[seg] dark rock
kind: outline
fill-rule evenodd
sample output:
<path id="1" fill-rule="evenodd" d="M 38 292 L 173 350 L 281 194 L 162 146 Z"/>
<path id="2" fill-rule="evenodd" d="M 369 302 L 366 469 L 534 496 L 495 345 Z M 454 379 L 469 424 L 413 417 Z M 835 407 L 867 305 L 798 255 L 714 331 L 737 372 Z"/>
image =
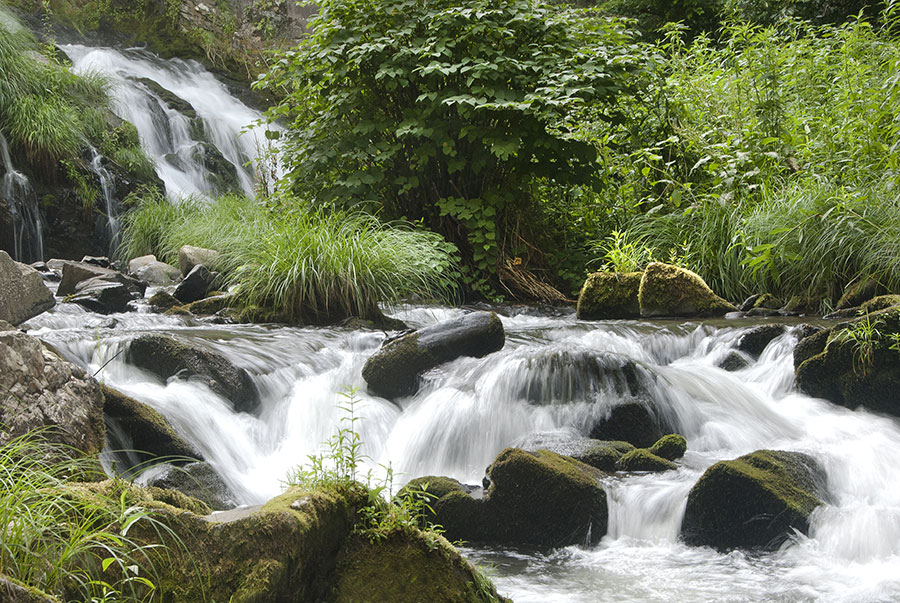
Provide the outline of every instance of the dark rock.
<path id="1" fill-rule="evenodd" d="M 503 348 L 505 336 L 501 321 L 494 313 L 476 312 L 421 329 L 388 342 L 365 362 L 362 374 L 371 392 L 389 399 L 412 394 L 418 389 L 419 374 L 461 356 L 481 357 Z"/>
<path id="2" fill-rule="evenodd" d="M 795 295 L 790 298 L 783 308 L 785 312 L 792 315 L 799 314 L 815 314 L 821 306 L 822 298 L 812 298 L 808 296 L 803 296 Z"/>
<path id="3" fill-rule="evenodd" d="M 815 508 L 821 504 L 824 491 L 824 473 L 815 460 L 803 453 L 761 450 L 733 460 L 716 463 L 706 471 L 690 492 L 681 529 L 682 538 L 688 545 L 709 546 L 722 550 L 737 548 L 753 548 L 776 549 L 796 530 L 806 534 L 809 527 L 809 516 Z"/>
<path id="4" fill-rule="evenodd" d="M 127 276 L 117 271 L 80 262 L 64 261 L 62 265 L 62 278 L 56 294 L 63 296 L 76 294 L 78 284 L 89 279 L 97 279 L 125 285 L 137 297 L 142 297 L 146 289 L 146 283 Z"/>
<path id="5" fill-rule="evenodd" d="M 201 378 L 215 392 L 230 400 L 238 412 L 252 412 L 259 403 L 258 392 L 247 370 L 235 366 L 223 356 L 214 352 L 189 346 L 171 337 L 160 335 L 143 335 L 133 340 L 129 346 L 126 357 L 127 361 L 156 375 L 164 380 L 177 375 L 184 378 Z"/>
<path id="6" fill-rule="evenodd" d="M 698 317 L 721 316 L 736 309 L 733 305 L 715 294 L 700 276 L 688 270 L 668 264 L 653 262 L 645 269 L 640 285 L 639 298 L 641 317 Z"/>
<path id="7" fill-rule="evenodd" d="M 198 264 L 191 269 L 174 291 L 173 296 L 183 303 L 188 304 L 206 298 L 209 293 L 214 289 L 217 273 L 210 272 L 204 265 Z"/>
<path id="8" fill-rule="evenodd" d="M 662 458 L 643 448 L 637 448 L 630 451 L 621 457 L 617 463 L 617 470 L 629 472 L 659 472 L 676 469 L 678 467 L 672 461 Z"/>
<path id="9" fill-rule="evenodd" d="M 749 297 L 742 302 L 738 308 L 742 312 L 746 312 L 755 307 L 755 303 L 761 296 L 761 294 L 754 294 Z"/>
<path id="10" fill-rule="evenodd" d="M 17 325 L 53 307 L 56 303 L 53 295 L 43 282 L 40 274 L 34 269 L 24 264 L 16 262 L 4 251 L 0 250 L 0 321 L 5 321 Z"/>
<path id="11" fill-rule="evenodd" d="M 207 297 L 191 303 L 187 305 L 186 309 L 193 314 L 200 316 L 208 315 L 212 315 L 228 308 L 235 298 L 234 294 L 230 293 L 223 293 Z"/>
<path id="12" fill-rule="evenodd" d="M 579 296 L 576 316 L 582 320 L 617 319 L 639 318 L 641 314 L 638 299 L 638 292 L 642 276 L 641 272 L 624 273 L 612 272 L 599 272 L 589 275 L 583 286 Z"/>
<path id="13" fill-rule="evenodd" d="M 103 399 L 99 384 L 77 367 L 63 360 L 43 347 L 39 340 L 14 330 L 6 323 L 0 323 L 0 444 L 4 444 L 17 437 L 41 428 L 51 428 L 44 434 L 48 439 L 89 455 L 97 454 L 104 447 L 105 431 L 102 412 Z"/>
<path id="14" fill-rule="evenodd" d="M 151 309 L 156 312 L 161 313 L 171 309 L 182 305 L 182 303 L 168 292 L 162 291 L 158 291 L 149 298 L 148 303 Z"/>
<path id="15" fill-rule="evenodd" d="M 736 344 L 736 349 L 749 355 L 754 358 L 758 358 L 772 340 L 785 333 L 787 328 L 783 325 L 762 325 L 753 328 L 741 335 Z"/>
<path id="16" fill-rule="evenodd" d="M 718 367 L 728 371 L 735 371 L 743 369 L 750 365 L 751 361 L 745 354 L 732 350 L 722 359 L 717 364 Z"/>
<path id="17" fill-rule="evenodd" d="M 685 438 L 678 434 L 667 434 L 661 438 L 649 448 L 649 452 L 657 456 L 670 461 L 674 461 L 683 457 L 687 448 L 687 442 Z"/>
<path id="18" fill-rule="evenodd" d="M 828 341 L 831 329 L 824 330 L 820 330 L 799 340 L 793 351 L 793 360 L 795 369 L 799 367 L 805 361 L 823 352 Z"/>
<path id="19" fill-rule="evenodd" d="M 129 450 L 133 451 L 142 462 L 157 458 L 178 457 L 182 463 L 190 459 L 202 459 L 200 452 L 175 432 L 164 416 L 149 406 L 105 385 L 102 386 L 104 397 L 104 412 L 107 422 L 114 422 L 115 426 L 127 437 L 131 444 Z M 110 442 L 111 448 L 121 448 L 114 442 Z M 117 431 L 111 428 L 110 433 Z"/>
<path id="20" fill-rule="evenodd" d="M 104 277 L 95 277 L 80 282 L 77 284 L 75 293 L 66 298 L 67 302 L 78 304 L 92 311 L 103 314 L 119 313 L 128 311 L 130 302 L 138 297 L 128 285 L 118 282 L 107 281 Z"/>
<path id="21" fill-rule="evenodd" d="M 569 457 L 606 472 L 614 472 L 618 461 L 624 454 L 634 449 L 632 444 L 622 441 L 608 441 L 593 439 L 561 432 L 544 432 L 529 435 L 516 443 L 516 447 L 529 452 L 535 453 L 540 450 L 548 450 L 560 455 Z"/>
<path id="22" fill-rule="evenodd" d="M 204 502 L 213 510 L 222 510 L 234 508 L 237 504 L 234 495 L 219 474 L 207 462 L 193 462 L 182 466 L 177 466 L 173 464 L 166 464 L 152 469 L 154 475 L 147 482 L 148 486 L 175 490 Z"/>
<path id="23" fill-rule="evenodd" d="M 600 440 L 625 441 L 639 448 L 645 448 L 651 446 L 662 436 L 660 424 L 643 402 L 632 401 L 611 408 L 606 418 L 599 421 L 591 430 L 590 437 Z"/>

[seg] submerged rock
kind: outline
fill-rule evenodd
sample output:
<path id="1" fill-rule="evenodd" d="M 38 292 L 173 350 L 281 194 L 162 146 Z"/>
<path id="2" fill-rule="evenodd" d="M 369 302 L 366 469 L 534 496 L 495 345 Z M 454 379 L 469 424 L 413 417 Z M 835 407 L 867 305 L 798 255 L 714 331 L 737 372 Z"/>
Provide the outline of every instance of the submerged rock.
<path id="1" fill-rule="evenodd" d="M 699 317 L 720 316 L 736 310 L 735 306 L 718 296 L 710 289 L 700 276 L 688 270 L 668 264 L 653 262 L 644 271 L 639 290 L 639 300 L 642 317 Z"/>
<path id="2" fill-rule="evenodd" d="M 126 356 L 127 361 L 156 375 L 164 380 L 177 376 L 181 378 L 201 377 L 213 391 L 230 400 L 238 412 L 251 412 L 258 406 L 259 400 L 258 392 L 248 372 L 244 369 L 235 366 L 223 356 L 212 351 L 196 348 L 180 342 L 171 337 L 160 335 L 143 335 L 133 340 L 129 346 Z"/>
<path id="3" fill-rule="evenodd" d="M 53 307 L 56 303 L 53 295 L 44 283 L 39 272 L 33 268 L 15 261 L 4 251 L 0 250 L 0 321 L 5 321 L 13 325 L 17 325 Z"/>
<path id="4" fill-rule="evenodd" d="M 622 273 L 614 272 L 597 272 L 588 276 L 581 290 L 578 300 L 576 316 L 582 320 L 615 319 L 637 318 L 641 316 L 640 307 L 638 299 L 638 292 L 642 276 L 641 272 Z"/>
<path id="5" fill-rule="evenodd" d="M 823 502 L 821 498 L 824 492 L 824 472 L 814 459 L 802 453 L 766 450 L 760 450 L 734 460 L 719 462 L 710 467 L 690 491 L 681 530 L 682 537 L 688 545 L 709 546 L 722 550 L 737 548 L 753 548 L 776 549 L 796 530 L 804 534 L 808 531 L 810 513 Z"/>
<path id="6" fill-rule="evenodd" d="M 37 429 L 50 428 L 46 433 L 47 439 L 57 442 L 88 455 L 98 454 L 105 444 L 105 429 L 103 419 L 103 397 L 98 383 L 79 368 L 63 360 L 45 348 L 38 339 L 16 331 L 7 323 L 0 322 L 0 445 Z"/>
<path id="7" fill-rule="evenodd" d="M 501 321 L 494 312 L 474 312 L 433 325 L 388 341 L 366 361 L 362 371 L 362 375 L 372 393 L 390 399 L 415 393 L 419 385 L 419 376 L 425 371 L 462 356 L 481 357 L 501 349 L 506 341 Z"/>
<path id="8" fill-rule="evenodd" d="M 638 401 L 631 401 L 611 408 L 607 416 L 599 421 L 591 430 L 590 437 L 599 440 L 625 441 L 639 448 L 646 448 L 654 444 L 662 435 L 662 429 L 659 422 L 650 409 L 648 404 Z"/>

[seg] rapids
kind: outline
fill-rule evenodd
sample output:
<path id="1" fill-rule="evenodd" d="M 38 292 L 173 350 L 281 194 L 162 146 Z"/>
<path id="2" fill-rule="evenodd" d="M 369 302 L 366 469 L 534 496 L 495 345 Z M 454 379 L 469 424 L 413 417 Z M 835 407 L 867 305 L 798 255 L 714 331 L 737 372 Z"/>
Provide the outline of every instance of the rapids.
<path id="1" fill-rule="evenodd" d="M 577 321 L 572 313 L 546 314 L 528 310 L 501 309 L 508 340 L 503 350 L 481 359 L 462 358 L 427 373 L 420 392 L 395 404 L 367 394 L 360 373 L 364 361 L 386 338 L 382 332 L 258 325 L 219 325 L 192 319 L 137 313 L 101 317 L 67 303 L 26 323 L 31 332 L 52 344 L 65 356 L 112 386 L 160 410 L 180 433 L 195 443 L 245 504 L 259 503 L 279 492 L 286 475 L 346 423 L 341 392 L 357 387 L 356 424 L 376 480 L 388 463 L 404 480 L 423 475 L 449 475 L 468 483 L 480 483 L 485 468 L 499 451 L 534 431 L 580 431 L 617 402 L 622 390 L 620 376 L 606 369 L 618 358 L 635 360 L 642 380 L 667 421 L 688 439 L 688 452 L 675 472 L 605 478 L 610 507 L 609 532 L 596 548 L 570 547 L 552 551 L 510 550 L 470 547 L 463 550 L 472 560 L 486 566 L 501 592 L 519 602 L 820 601 L 877 602 L 900 599 L 900 422 L 862 410 L 851 411 L 794 391 L 791 351 L 796 341 L 793 327 L 770 343 L 758 361 L 734 373 L 715 366 L 751 322 Z M 708 465 L 762 448 L 796 450 L 815 456 L 827 471 L 829 500 L 813 514 L 809 537 L 798 534 L 777 553 L 723 553 L 681 545 L 678 535 L 688 492 Z M 252 374 L 263 400 L 255 416 L 236 413 L 204 384 L 181 381 L 163 383 L 124 362 L 122 352 L 130 339 L 149 331 L 169 333 L 220 352 Z M 433 307 L 398 307 L 391 313 L 416 328 L 458 315 L 464 310 Z"/>

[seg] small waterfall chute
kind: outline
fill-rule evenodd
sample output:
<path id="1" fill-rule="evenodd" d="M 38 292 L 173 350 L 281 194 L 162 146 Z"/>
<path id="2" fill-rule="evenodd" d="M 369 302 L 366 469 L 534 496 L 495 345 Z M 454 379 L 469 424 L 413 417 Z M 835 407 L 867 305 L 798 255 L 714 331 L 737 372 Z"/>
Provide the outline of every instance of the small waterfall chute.
<path id="1" fill-rule="evenodd" d="M 0 181 L 0 196 L 7 206 L 11 224 L 11 240 L 3 242 L 11 248 L 11 257 L 19 262 L 29 263 L 43 260 L 43 221 L 37 203 L 37 199 L 30 182 L 24 174 L 16 170 L 12 162 L 6 138 L 0 132 L 0 158 L 4 172 Z"/>

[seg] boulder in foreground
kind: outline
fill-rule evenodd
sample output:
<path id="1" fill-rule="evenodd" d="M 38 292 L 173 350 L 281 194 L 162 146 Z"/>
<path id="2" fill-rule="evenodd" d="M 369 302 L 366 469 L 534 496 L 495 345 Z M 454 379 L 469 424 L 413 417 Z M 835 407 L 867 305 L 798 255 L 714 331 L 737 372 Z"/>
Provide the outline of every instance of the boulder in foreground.
<path id="1" fill-rule="evenodd" d="M 5 321 L 13 325 L 17 325 L 53 307 L 56 303 L 53 295 L 44 283 L 39 272 L 30 266 L 16 262 L 4 251 L 0 250 L 0 321 Z"/>

